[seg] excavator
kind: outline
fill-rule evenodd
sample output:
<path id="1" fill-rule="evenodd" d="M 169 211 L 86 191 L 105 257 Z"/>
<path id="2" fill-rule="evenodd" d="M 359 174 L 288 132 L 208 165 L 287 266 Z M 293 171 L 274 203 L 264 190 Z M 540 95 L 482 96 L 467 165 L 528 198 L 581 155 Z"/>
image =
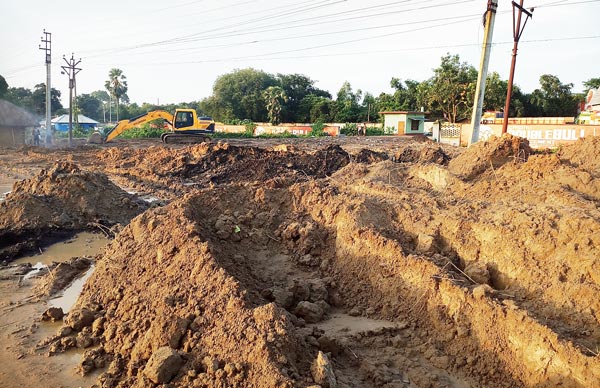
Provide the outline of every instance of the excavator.
<path id="1" fill-rule="evenodd" d="M 210 141 L 208 134 L 214 133 L 215 127 L 215 122 L 209 117 L 199 117 L 194 109 L 176 109 L 174 114 L 163 110 L 155 110 L 134 118 L 122 120 L 105 135 L 104 142 L 109 142 L 122 133 L 132 128 L 138 127 L 143 124 L 154 120 L 161 119 L 166 120 L 170 129 L 161 135 L 161 139 L 163 143 L 176 142 L 191 142 L 195 143 L 200 142 Z"/>

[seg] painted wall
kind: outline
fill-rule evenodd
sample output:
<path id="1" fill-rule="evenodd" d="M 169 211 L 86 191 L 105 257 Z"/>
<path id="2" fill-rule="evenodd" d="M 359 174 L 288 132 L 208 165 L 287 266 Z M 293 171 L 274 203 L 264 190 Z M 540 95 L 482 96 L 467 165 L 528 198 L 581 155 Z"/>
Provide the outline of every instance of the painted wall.
<path id="1" fill-rule="evenodd" d="M 600 125 L 586 125 L 567 124 L 563 125 L 508 125 L 508 133 L 528 139 L 532 148 L 555 148 L 563 144 L 568 144 L 576 142 L 580 138 L 591 136 L 600 136 Z M 502 132 L 502 125 L 496 124 L 480 124 L 479 140 L 485 140 L 493 135 L 500 136 Z M 472 130 L 471 124 L 462 126 L 460 145 L 466 146 Z"/>
<path id="2" fill-rule="evenodd" d="M 394 134 L 398 134 L 398 122 L 404 122 L 405 128 L 405 134 L 424 134 L 424 116 L 417 114 L 384 114 L 384 124 L 383 128 L 387 131 L 388 128 L 394 128 Z M 419 120 L 419 126 L 418 130 L 415 130 L 409 129 L 409 124 L 410 120 Z"/>
<path id="3" fill-rule="evenodd" d="M 281 134 L 287 132 L 293 135 L 302 136 L 307 135 L 312 131 L 312 127 L 310 125 L 302 124 L 289 124 L 274 126 L 267 123 L 256 123 L 256 127 L 254 131 L 254 136 L 259 136 L 265 134 L 274 134 L 272 135 Z M 246 131 L 246 127 L 242 125 L 226 125 L 217 123 L 215 127 L 215 132 L 234 133 L 243 133 Z M 338 136 L 340 133 L 340 127 L 335 125 L 326 125 L 323 130 L 331 136 Z"/>

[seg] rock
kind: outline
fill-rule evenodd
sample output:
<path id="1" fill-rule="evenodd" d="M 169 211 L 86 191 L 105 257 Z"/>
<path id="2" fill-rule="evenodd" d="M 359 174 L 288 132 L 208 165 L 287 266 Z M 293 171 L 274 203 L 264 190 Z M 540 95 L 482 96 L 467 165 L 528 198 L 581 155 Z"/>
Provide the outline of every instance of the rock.
<path id="1" fill-rule="evenodd" d="M 284 308 L 288 309 L 292 307 L 294 302 L 294 294 L 287 290 L 278 287 L 274 287 L 271 293 L 274 300 L 276 304 Z"/>
<path id="2" fill-rule="evenodd" d="M 362 313 L 361 309 L 358 307 L 356 306 L 350 310 L 348 314 L 353 317 L 360 316 Z"/>
<path id="3" fill-rule="evenodd" d="M 73 329 L 73 330 L 77 331 L 81 331 L 85 327 L 92 325 L 95 319 L 94 313 L 88 309 L 84 308 L 73 310 L 64 318 L 64 323 Z"/>
<path id="4" fill-rule="evenodd" d="M 46 320 L 57 321 L 62 319 L 64 315 L 62 308 L 52 307 L 50 307 L 44 312 L 42 316 L 42 320 Z"/>
<path id="5" fill-rule="evenodd" d="M 169 382 L 177 373 L 183 364 L 183 361 L 180 355 L 173 349 L 167 346 L 157 349 L 151 356 L 144 370 L 144 375 L 154 383 L 157 384 L 164 384 Z"/>
<path id="6" fill-rule="evenodd" d="M 334 338 L 328 337 L 327 335 L 323 335 L 318 338 L 319 349 L 324 352 L 326 353 L 330 353 L 335 356 L 341 353 L 341 349 L 339 344 L 337 340 Z"/>
<path id="7" fill-rule="evenodd" d="M 473 296 L 478 299 L 482 298 L 486 296 L 486 294 L 490 294 L 493 293 L 493 289 L 490 286 L 486 285 L 480 285 L 476 287 L 472 290 L 472 292 Z"/>
<path id="8" fill-rule="evenodd" d="M 294 311 L 294 314 L 304 319 L 308 323 L 315 323 L 319 322 L 322 318 L 324 314 L 323 309 L 318 305 L 314 303 L 306 301 L 301 301 L 303 302 L 299 302 Z"/>
<path id="9" fill-rule="evenodd" d="M 326 285 L 324 281 L 320 279 L 314 279 L 309 282 L 310 290 L 310 295 L 309 299 L 311 302 L 326 301 L 328 300 L 328 290 Z"/>
<path id="10" fill-rule="evenodd" d="M 320 350 L 317 357 L 313 362 L 311 366 L 311 373 L 314 380 L 319 385 L 324 388 L 337 388 L 337 380 L 333 370 L 333 367 L 327 355 Z"/>
<path id="11" fill-rule="evenodd" d="M 423 234 L 419 234 L 418 236 L 416 250 L 417 252 L 422 254 L 433 253 L 435 250 L 435 238 L 432 236 Z"/>
<path id="12" fill-rule="evenodd" d="M 87 348 L 93 345 L 93 340 L 90 332 L 84 330 L 77 335 L 76 340 L 76 344 L 78 348 Z"/>
<path id="13" fill-rule="evenodd" d="M 310 295 L 310 285 L 303 280 L 294 279 L 293 283 L 290 288 L 290 291 L 293 292 L 295 301 L 305 301 L 309 299 Z"/>
<path id="14" fill-rule="evenodd" d="M 478 284 L 489 284 L 490 278 L 490 274 L 487 268 L 483 263 L 473 262 L 468 264 L 464 270 L 465 274 L 474 281 Z"/>
<path id="15" fill-rule="evenodd" d="M 209 356 L 205 356 L 203 360 L 203 363 L 205 367 L 208 374 L 215 374 L 218 369 L 219 371 L 219 363 L 217 359 Z"/>
<path id="16" fill-rule="evenodd" d="M 95 131 L 89 135 L 87 141 L 88 143 L 93 144 L 101 144 L 102 142 L 102 138 L 101 134 L 97 131 Z"/>
<path id="17" fill-rule="evenodd" d="M 60 338 L 68 336 L 71 334 L 72 334 L 73 330 L 71 327 L 67 326 L 62 326 L 59 330 L 57 334 Z"/>

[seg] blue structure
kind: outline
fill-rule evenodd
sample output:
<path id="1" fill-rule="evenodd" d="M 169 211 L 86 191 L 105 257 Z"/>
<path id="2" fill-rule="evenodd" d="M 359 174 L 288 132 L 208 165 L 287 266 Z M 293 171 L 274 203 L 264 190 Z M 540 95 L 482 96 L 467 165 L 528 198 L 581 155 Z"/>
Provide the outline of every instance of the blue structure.
<path id="1" fill-rule="evenodd" d="M 99 123 L 96 121 L 90 118 L 80 114 L 77 118 L 73 117 L 73 126 L 75 126 L 77 122 L 80 127 L 85 130 L 95 130 Z M 67 132 L 69 128 L 69 115 L 63 115 L 51 120 L 51 122 L 55 129 L 60 132 Z"/>

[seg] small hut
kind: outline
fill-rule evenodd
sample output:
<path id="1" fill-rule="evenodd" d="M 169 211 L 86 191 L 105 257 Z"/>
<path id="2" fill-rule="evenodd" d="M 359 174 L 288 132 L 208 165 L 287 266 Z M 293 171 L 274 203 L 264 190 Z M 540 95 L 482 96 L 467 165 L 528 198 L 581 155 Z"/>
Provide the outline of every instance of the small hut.
<path id="1" fill-rule="evenodd" d="M 0 100 L 0 146 L 14 146 L 26 144 L 26 131 L 31 135 L 32 129 L 39 125 L 34 115 L 6 100 Z"/>
<path id="2" fill-rule="evenodd" d="M 92 131 L 96 129 L 98 122 L 86 116 L 79 114 L 77 117 L 73 116 L 72 119 L 72 126 L 79 125 L 83 129 L 87 131 Z M 55 118 L 51 121 L 56 130 L 60 132 L 64 132 L 68 131 L 69 125 L 69 115 L 65 114 Z"/>

